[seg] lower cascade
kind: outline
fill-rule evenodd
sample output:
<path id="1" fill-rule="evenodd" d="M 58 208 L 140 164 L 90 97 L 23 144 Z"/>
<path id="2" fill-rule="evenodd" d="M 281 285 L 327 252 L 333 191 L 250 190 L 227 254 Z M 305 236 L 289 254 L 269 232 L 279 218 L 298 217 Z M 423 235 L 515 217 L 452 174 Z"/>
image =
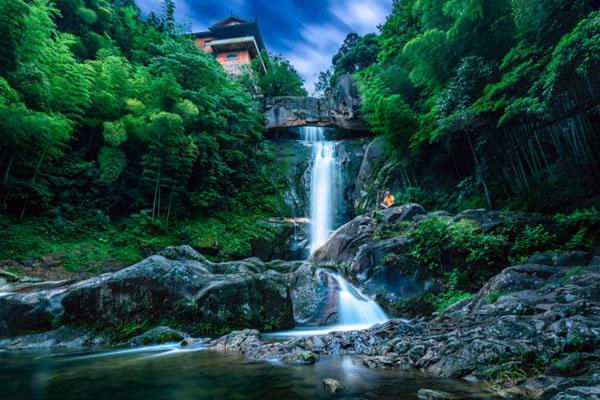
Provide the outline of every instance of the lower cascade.
<path id="1" fill-rule="evenodd" d="M 376 324 L 386 322 L 389 318 L 380 306 L 353 286 L 339 274 L 333 274 L 329 275 L 336 281 L 339 287 L 338 300 L 338 326 L 351 329 L 364 329 L 372 326 Z"/>

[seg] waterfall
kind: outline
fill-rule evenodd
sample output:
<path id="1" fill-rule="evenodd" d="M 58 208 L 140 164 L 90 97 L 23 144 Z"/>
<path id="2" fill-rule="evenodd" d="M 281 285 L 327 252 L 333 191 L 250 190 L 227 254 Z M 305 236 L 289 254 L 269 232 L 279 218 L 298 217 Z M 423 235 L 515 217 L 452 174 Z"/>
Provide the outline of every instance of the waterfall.
<path id="1" fill-rule="evenodd" d="M 310 208 L 309 212 L 311 225 L 310 240 L 310 252 L 312 253 L 324 245 L 335 227 L 345 221 L 338 221 L 344 217 L 341 209 L 343 186 L 340 162 L 337 158 L 336 142 L 326 140 L 325 129 L 317 127 L 301 127 L 300 132 L 301 138 L 306 144 L 312 147 L 312 157 L 309 169 L 310 175 L 309 195 L 310 199 Z M 298 336 L 323 334 L 333 331 L 345 331 L 366 329 L 376 324 L 383 323 L 389 319 L 381 307 L 373 300 L 363 294 L 340 275 L 326 271 L 329 280 L 328 288 L 335 297 L 335 303 L 329 302 L 336 307 L 337 315 L 337 323 L 332 326 L 326 326 L 318 328 L 300 328 L 290 331 L 269 334 L 266 336 Z"/>
<path id="2" fill-rule="evenodd" d="M 389 319 L 382 308 L 374 301 L 363 294 L 342 277 L 338 274 L 329 274 L 337 283 L 339 287 L 338 300 L 338 325 L 345 328 L 349 327 L 353 329 L 362 329 L 367 328 L 376 324 L 385 322 Z"/>
<path id="3" fill-rule="evenodd" d="M 336 147 L 335 142 L 326 140 L 324 128 L 316 127 L 302 127 L 301 132 L 304 141 L 312 146 L 312 164 L 310 178 L 310 216 L 311 226 L 310 249 L 311 254 L 326 243 L 333 228 L 334 214 L 339 202 L 338 195 L 339 176 L 338 165 L 336 161 Z"/>

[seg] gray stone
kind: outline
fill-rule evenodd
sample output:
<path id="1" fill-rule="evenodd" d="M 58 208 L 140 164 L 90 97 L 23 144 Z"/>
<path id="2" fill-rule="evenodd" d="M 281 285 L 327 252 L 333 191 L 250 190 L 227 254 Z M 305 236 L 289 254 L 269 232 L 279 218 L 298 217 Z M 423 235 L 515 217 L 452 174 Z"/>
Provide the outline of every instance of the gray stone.
<path id="1" fill-rule="evenodd" d="M 573 396 L 578 396 L 585 399 L 591 399 L 595 400 L 600 399 L 600 386 L 577 386 L 566 389 L 566 393 Z"/>
<path id="2" fill-rule="evenodd" d="M 384 219 L 383 222 L 389 225 L 396 225 L 406 221 L 411 221 L 417 216 L 422 216 L 427 214 L 426 210 L 419 204 L 410 203 L 397 207 L 393 207 L 386 209 L 382 211 Z"/>
<path id="3" fill-rule="evenodd" d="M 109 343 L 108 338 L 103 335 L 90 330 L 68 327 L 62 327 L 46 332 L 26 335 L 5 339 L 0 339 L 0 348 L 9 351 L 36 351 L 54 349 L 78 349 L 84 347 L 98 347 Z"/>
<path id="4" fill-rule="evenodd" d="M 266 117 L 266 124 L 268 129 L 288 128 L 307 125 L 320 126 L 333 126 L 350 131 L 368 131 L 368 126 L 359 113 L 361 100 L 355 85 L 354 79 L 351 74 L 340 76 L 328 96 L 322 98 L 306 97 L 264 97 L 262 103 L 263 111 Z"/>
<path id="5" fill-rule="evenodd" d="M 345 390 L 345 386 L 340 383 L 340 382 L 336 380 L 331 378 L 328 378 L 323 381 L 323 386 L 324 388 L 327 392 L 332 394 L 340 392 L 344 390 Z"/>
<path id="6" fill-rule="evenodd" d="M 589 265 L 591 267 L 600 267 L 600 256 L 594 256 L 590 262 Z"/>
<path id="7" fill-rule="evenodd" d="M 456 398 L 452 395 L 446 392 L 435 390 L 425 389 L 422 389 L 418 390 L 417 395 L 419 400 L 429 400 L 448 399 L 452 399 Z"/>
<path id="8" fill-rule="evenodd" d="M 550 265 L 554 265 L 557 255 L 555 252 L 546 252 L 542 253 L 539 253 L 532 256 L 527 260 L 526 264 L 533 264 Z"/>
<path id="9" fill-rule="evenodd" d="M 573 251 L 571 252 L 565 253 L 559 256 L 556 261 L 556 266 L 566 266 L 570 267 L 577 266 L 587 266 L 592 258 L 590 253 L 586 252 L 578 251 Z"/>
<path id="10" fill-rule="evenodd" d="M 157 344 L 161 344 L 169 342 L 182 342 L 184 339 L 189 338 L 189 334 L 168 327 L 162 326 L 158 326 L 160 327 L 153 328 L 129 340 L 128 339 L 128 344 L 139 346 L 144 345 Z"/>

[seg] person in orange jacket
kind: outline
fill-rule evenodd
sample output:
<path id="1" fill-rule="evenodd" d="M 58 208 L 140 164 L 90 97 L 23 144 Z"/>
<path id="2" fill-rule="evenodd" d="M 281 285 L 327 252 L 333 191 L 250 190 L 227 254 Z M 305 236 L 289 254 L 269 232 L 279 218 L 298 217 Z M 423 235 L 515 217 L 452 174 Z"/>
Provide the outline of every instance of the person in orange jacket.
<path id="1" fill-rule="evenodd" d="M 390 191 L 386 191 L 384 195 L 383 202 L 382 200 L 381 207 L 385 209 L 389 208 L 393 206 L 395 202 L 395 198 L 391 193 Z"/>

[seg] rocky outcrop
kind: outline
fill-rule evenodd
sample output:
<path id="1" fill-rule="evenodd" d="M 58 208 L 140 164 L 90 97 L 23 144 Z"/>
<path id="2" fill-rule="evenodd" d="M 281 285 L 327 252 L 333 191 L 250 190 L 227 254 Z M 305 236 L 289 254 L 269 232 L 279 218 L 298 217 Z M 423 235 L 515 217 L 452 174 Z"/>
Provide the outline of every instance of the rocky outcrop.
<path id="1" fill-rule="evenodd" d="M 262 101 L 263 111 L 266 117 L 266 124 L 268 129 L 287 128 L 309 125 L 314 126 L 326 126 L 335 127 L 349 131 L 368 131 L 368 127 L 360 115 L 360 107 L 361 101 L 353 79 L 352 75 L 345 75 L 340 77 L 329 95 L 323 98 L 305 97 L 265 97 Z"/>
<path id="2" fill-rule="evenodd" d="M 380 200 L 384 190 L 391 190 L 395 192 L 395 187 L 382 188 L 386 183 L 378 183 L 378 175 L 385 161 L 385 140 L 381 137 L 377 137 L 368 146 L 357 177 L 354 206 L 358 213 L 362 213 L 375 208 Z"/>
<path id="3" fill-rule="evenodd" d="M 180 326 L 193 333 L 239 327 L 254 327 L 262 329 L 286 329 L 294 326 L 292 299 L 288 289 L 264 274 L 270 267 L 257 260 L 249 260 L 232 263 L 212 263 L 190 248 L 184 247 L 170 248 L 137 264 L 125 269 L 68 285 L 29 293 L 0 293 L 0 336 L 13 336 L 25 333 L 47 331 L 58 325 L 68 325 L 94 328 L 98 330 L 121 330 L 125 327 L 138 324 L 153 325 L 166 321 L 173 325 Z"/>
<path id="4" fill-rule="evenodd" d="M 501 229 L 521 230 L 526 226 L 536 226 L 540 224 L 552 228 L 552 220 L 546 216 L 526 213 L 480 209 L 463 211 L 455 216 L 444 211 L 428 212 L 419 204 L 411 203 L 361 215 L 336 230 L 325 245 L 316 251 L 311 261 L 322 267 L 326 267 L 340 271 L 351 281 L 362 287 L 366 294 L 374 297 L 385 306 L 391 305 L 400 300 L 413 300 L 429 294 L 438 294 L 441 289 L 439 282 L 430 278 L 427 268 L 412 261 L 411 250 L 415 240 L 410 236 L 411 229 L 423 221 L 433 218 L 445 218 L 451 223 L 467 220 L 479 227 L 482 232 L 487 233 Z M 555 262 L 560 266 L 568 266 L 586 264 L 593 259 L 589 253 L 572 252 L 561 255 L 540 254 L 533 257 L 532 262 Z M 388 311 L 394 311 L 392 307 L 388 307 Z"/>
<path id="5" fill-rule="evenodd" d="M 11 338 L 0 339 L 0 349 L 11 351 L 36 351 L 54 349 L 78 349 L 86 347 L 96 347 L 108 345 L 110 341 L 108 337 L 95 331 L 78 328 L 68 327 L 61 327 L 50 331 L 25 335 Z"/>
<path id="6" fill-rule="evenodd" d="M 518 391 L 532 397 L 555 400 L 576 398 L 593 399 L 597 390 L 600 373 L 600 267 L 587 265 L 576 269 L 552 265 L 528 264 L 507 268 L 488 282 L 475 297 L 456 304 L 428 323 L 392 321 L 365 331 L 339 332 L 323 336 L 296 338 L 283 343 L 261 344 L 257 331 L 255 336 L 243 335 L 243 340 L 236 340 L 236 349 L 252 359 L 300 360 L 308 351 L 318 359 L 328 355 L 348 352 L 360 355 L 363 363 L 370 367 L 416 368 L 440 376 L 466 379 L 470 381 L 490 381 L 504 385 L 517 385 Z"/>
<path id="7" fill-rule="evenodd" d="M 336 287 L 326 272 L 307 262 L 274 261 L 266 263 L 258 259 L 221 263 L 212 263 L 188 246 L 167 248 L 158 254 L 128 268 L 75 283 L 64 281 L 41 286 L 33 283 L 28 289 L 22 285 L 0 293 L 0 337 L 13 337 L 39 332 L 48 332 L 58 327 L 78 327 L 68 332 L 72 336 L 81 331 L 81 339 L 69 341 L 84 345 L 97 343 L 88 337 L 89 332 L 108 333 L 112 342 L 120 343 L 128 339 L 132 343 L 159 343 L 168 339 L 177 340 L 188 332 L 192 334 L 213 334 L 238 328 L 254 328 L 266 331 L 292 328 L 296 322 L 305 325 L 322 325 L 333 322 L 337 316 Z M 56 330 L 40 340 L 62 346 L 64 331 Z M 21 337 L 3 344 L 18 349 L 20 341 L 32 342 L 36 339 Z M 151 327 L 158 327 L 132 339 L 126 337 Z"/>
<path id="8" fill-rule="evenodd" d="M 263 100 L 264 113 L 266 117 L 268 129 L 281 128 L 288 128 L 307 125 L 318 126 L 331 126 L 330 113 L 331 106 L 329 98 L 297 97 L 265 97 Z"/>

